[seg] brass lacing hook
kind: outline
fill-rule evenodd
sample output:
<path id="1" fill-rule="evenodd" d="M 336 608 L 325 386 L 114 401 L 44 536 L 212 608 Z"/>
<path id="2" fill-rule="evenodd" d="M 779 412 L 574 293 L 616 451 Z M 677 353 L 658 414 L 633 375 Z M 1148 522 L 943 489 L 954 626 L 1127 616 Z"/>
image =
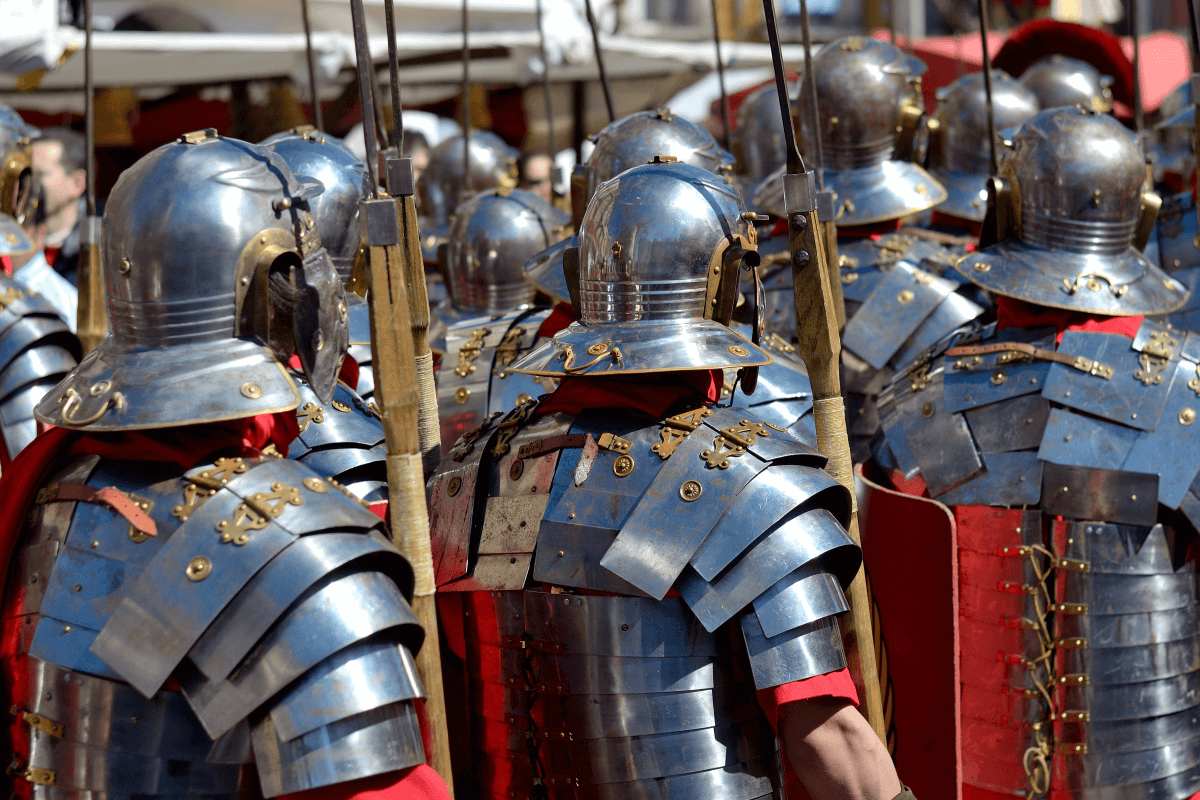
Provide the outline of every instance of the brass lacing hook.
<path id="1" fill-rule="evenodd" d="M 87 426 L 97 421 L 111 408 L 121 411 L 125 406 L 125 399 L 122 393 L 118 391 L 108 397 L 97 411 L 91 416 L 81 419 L 71 417 L 72 409 L 80 404 L 82 397 L 74 388 L 69 388 L 60 402 L 64 401 L 62 410 L 60 414 L 63 421 L 71 425 L 80 426 Z"/>
<path id="2" fill-rule="evenodd" d="M 575 357 L 572 345 L 567 344 L 563 353 L 560 353 L 559 358 L 564 360 L 563 371 L 569 374 L 575 374 L 586 371 L 604 359 L 610 356 L 619 367 L 622 362 L 623 356 L 619 347 L 614 347 L 610 350 L 606 344 L 596 344 L 588 348 L 588 353 L 595 356 L 591 361 L 576 367 L 574 363 Z"/>
<path id="3" fill-rule="evenodd" d="M 1121 298 L 1130 290 L 1128 285 L 1118 285 L 1113 280 L 1098 272 L 1089 272 L 1078 275 L 1073 284 L 1067 277 L 1062 280 L 1068 294 L 1076 294 L 1083 286 L 1092 291 L 1099 291 L 1102 287 L 1101 281 L 1107 283 L 1109 289 L 1115 297 Z"/>

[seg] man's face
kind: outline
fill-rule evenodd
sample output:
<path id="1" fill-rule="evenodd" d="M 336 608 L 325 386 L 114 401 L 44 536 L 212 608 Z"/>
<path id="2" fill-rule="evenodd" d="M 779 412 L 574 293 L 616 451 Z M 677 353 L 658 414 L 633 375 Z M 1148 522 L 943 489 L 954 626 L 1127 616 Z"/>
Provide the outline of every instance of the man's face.
<path id="1" fill-rule="evenodd" d="M 32 146 L 34 175 L 43 185 L 45 192 L 44 196 L 48 207 L 45 212 L 52 214 L 81 197 L 86 187 L 86 175 L 85 170 L 65 171 L 61 162 L 62 152 L 62 144 L 56 141 L 35 142 Z"/>

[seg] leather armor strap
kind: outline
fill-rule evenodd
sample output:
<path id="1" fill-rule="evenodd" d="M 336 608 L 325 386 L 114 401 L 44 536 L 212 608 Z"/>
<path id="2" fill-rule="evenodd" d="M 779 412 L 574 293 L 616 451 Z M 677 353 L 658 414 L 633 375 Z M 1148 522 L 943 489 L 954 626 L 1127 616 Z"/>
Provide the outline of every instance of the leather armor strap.
<path id="1" fill-rule="evenodd" d="M 1086 373 L 1109 379 L 1113 372 L 1112 368 L 1082 356 L 1074 356 L 1064 353 L 1037 348 L 1030 344 L 1018 342 L 1008 342 L 983 345 L 955 347 L 946 351 L 945 355 L 949 357 L 970 356 L 1009 352 L 1020 353 L 1038 360 L 1050 361 L 1067 365 Z"/>
<path id="2" fill-rule="evenodd" d="M 128 521 L 138 532 L 150 536 L 157 536 L 157 529 L 154 520 L 132 499 L 114 487 L 108 487 L 100 489 L 81 484 L 65 484 L 51 484 L 39 490 L 35 502 L 41 504 L 52 502 L 81 502 L 92 503 L 106 506 Z"/>

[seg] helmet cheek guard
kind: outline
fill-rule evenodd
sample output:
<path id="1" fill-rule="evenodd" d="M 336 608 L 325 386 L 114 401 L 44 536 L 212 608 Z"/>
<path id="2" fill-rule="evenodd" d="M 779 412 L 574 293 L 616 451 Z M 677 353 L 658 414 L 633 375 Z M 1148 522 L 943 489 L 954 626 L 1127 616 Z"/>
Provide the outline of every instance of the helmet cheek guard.
<path id="1" fill-rule="evenodd" d="M 0 165 L 0 213 L 8 214 L 23 225 L 33 208 L 33 181 L 31 144 L 27 138 L 22 138 L 18 140 L 18 147 L 9 152 Z"/>
<path id="2" fill-rule="evenodd" d="M 305 258 L 299 269 L 293 268 L 291 279 L 297 296 L 292 317 L 292 330 L 296 352 L 311 386 L 322 402 L 329 402 L 349 343 L 348 306 L 342 282 L 328 254 L 322 248 Z"/>

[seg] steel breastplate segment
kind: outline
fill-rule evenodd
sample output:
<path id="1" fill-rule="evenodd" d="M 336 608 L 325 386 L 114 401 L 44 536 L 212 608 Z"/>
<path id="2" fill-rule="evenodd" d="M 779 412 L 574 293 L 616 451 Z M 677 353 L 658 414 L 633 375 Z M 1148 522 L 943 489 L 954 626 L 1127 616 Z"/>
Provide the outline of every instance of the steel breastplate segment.
<path id="1" fill-rule="evenodd" d="M 126 576 L 119 604 L 105 622 L 90 649 L 106 666 L 145 694 L 150 694 L 182 664 L 184 658 L 250 582 L 254 581 L 276 559 L 290 559 L 292 547 L 306 534 L 320 540 L 334 532 L 367 537 L 382 524 L 360 502 L 296 462 L 277 459 L 258 460 L 223 459 L 212 465 L 195 468 L 176 483 L 174 503 L 164 503 L 178 526 L 142 565 L 139 574 Z M 411 571 L 393 558 L 386 577 L 398 592 L 411 590 Z M 220 735 L 226 728 L 208 727 L 211 735 Z M 254 710 L 253 706 L 240 708 L 242 717 Z M 286 612 L 286 603 L 276 611 Z M 419 638 L 409 642 L 418 647 Z"/>
<path id="2" fill-rule="evenodd" d="M 289 446 L 288 457 L 301 463 L 320 475 L 327 476 L 342 484 L 356 496 L 369 502 L 387 501 L 386 457 L 383 428 L 376 409 L 347 386 L 339 382 L 329 403 L 323 404 L 299 374 L 292 374 L 302 401 L 295 411 L 301 435 Z"/>
<path id="3" fill-rule="evenodd" d="M 163 691 L 148 699 L 124 683 L 64 669 L 36 658 L 22 658 L 18 667 L 26 672 L 11 698 L 21 742 L 14 742 L 14 751 L 26 755 L 17 757 L 11 771 L 17 779 L 31 783 L 34 798 L 53 791 L 154 795 L 203 794 L 216 797 L 236 797 L 242 765 L 251 762 L 249 727 L 243 723 L 216 741 L 209 739 L 181 694 Z"/>
<path id="4" fill-rule="evenodd" d="M 526 591 L 522 594 L 531 696 L 529 726 L 538 741 L 532 755 L 540 769 L 543 783 L 552 787 L 604 786 L 605 796 L 683 796 L 684 774 L 699 773 L 698 783 L 716 782 L 730 793 L 721 796 L 748 798 L 778 791 L 773 770 L 764 769 L 776 746 L 749 687 L 740 681 L 714 685 L 713 676 L 731 676 L 742 670 L 730 630 L 707 634 L 678 598 L 593 597 Z"/>
<path id="5" fill-rule="evenodd" d="M 11 458 L 36 437 L 37 427 L 32 408 L 77 364 L 80 353 L 78 341 L 56 310 L 46 300 L 7 277 L 0 279 L 0 446 L 4 446 Z"/>
<path id="6" fill-rule="evenodd" d="M 1053 332 L 1047 329 L 1009 329 L 1000 337 L 987 332 L 982 345 L 963 345 L 914 363 L 879 395 L 884 434 L 897 467 L 909 477 L 922 473 L 933 497 L 956 504 L 1042 505 L 1044 511 L 1065 506 L 1071 517 L 1151 526 L 1157 518 L 1157 503 L 1186 513 L 1196 506 L 1190 487 L 1200 467 L 1200 454 L 1193 446 L 1195 418 L 1200 384 L 1200 338 L 1145 321 L 1132 341 L 1121 335 L 1066 331 L 1056 349 Z M 1119 479 L 1126 482 L 1120 491 L 1106 496 L 1062 489 L 1090 478 L 1107 485 Z M 1055 486 L 1048 495 L 1042 486 Z"/>

